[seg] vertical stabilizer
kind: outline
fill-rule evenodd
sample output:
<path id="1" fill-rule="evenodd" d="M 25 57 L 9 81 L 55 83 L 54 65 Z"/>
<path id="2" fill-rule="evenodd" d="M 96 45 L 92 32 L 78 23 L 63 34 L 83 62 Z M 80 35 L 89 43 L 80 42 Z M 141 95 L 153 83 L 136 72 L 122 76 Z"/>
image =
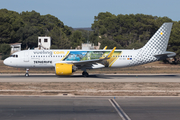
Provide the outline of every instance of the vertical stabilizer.
<path id="1" fill-rule="evenodd" d="M 138 50 L 137 49 L 137 54 L 130 63 L 129 66 L 130 64 L 130 66 L 143 64 L 153 62 L 159 60 L 159 56 L 158 58 L 157 55 L 162 54 L 164 54 L 166 51 L 170 35 L 172 26 L 173 23 L 164 23 L 158 30 L 151 38 L 146 44 L 145 46 Z"/>
<path id="2" fill-rule="evenodd" d="M 169 39 L 172 26 L 173 23 L 164 23 L 158 30 L 151 38 L 147 43 L 142 49 L 147 52 L 150 52 L 152 54 L 161 54 L 165 52 L 166 51 Z"/>

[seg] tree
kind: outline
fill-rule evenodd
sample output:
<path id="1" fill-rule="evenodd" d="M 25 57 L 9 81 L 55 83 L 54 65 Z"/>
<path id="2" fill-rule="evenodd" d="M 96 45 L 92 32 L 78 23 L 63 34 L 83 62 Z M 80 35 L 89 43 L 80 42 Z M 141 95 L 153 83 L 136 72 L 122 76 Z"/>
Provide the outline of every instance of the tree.
<path id="1" fill-rule="evenodd" d="M 174 22 L 174 24 L 172 28 L 170 39 L 168 45 L 168 50 L 171 51 L 176 52 L 177 55 L 176 56 L 179 60 L 180 56 L 180 33 L 179 35 L 180 31 L 180 21 L 178 22 Z"/>
<path id="2" fill-rule="evenodd" d="M 79 31 L 77 30 L 73 32 L 71 39 L 71 45 L 73 49 L 77 47 L 77 46 L 81 46 L 81 45 L 83 42 L 84 38 L 82 37 L 82 33 Z"/>
<path id="3" fill-rule="evenodd" d="M 0 12 L 0 43 L 10 43 L 17 42 L 18 40 L 17 36 L 16 38 L 16 33 L 20 27 L 22 27 L 24 24 L 19 14 L 19 13 L 13 11 L 9 11 L 6 9 L 1 9 Z"/>
<path id="4" fill-rule="evenodd" d="M 3 60 L 7 58 L 8 56 L 9 58 L 11 48 L 9 44 L 1 44 L 0 47 L 0 51 L 2 54 L 2 58 L 1 59 Z"/>
<path id="5" fill-rule="evenodd" d="M 52 31 L 51 29 L 51 33 L 50 31 L 49 36 L 51 36 L 52 40 L 52 46 L 53 44 L 55 49 L 56 47 L 60 49 L 69 49 L 70 47 L 70 42 L 66 35 L 63 31 L 62 28 L 54 27 Z"/>
<path id="6" fill-rule="evenodd" d="M 109 48 L 107 49 L 111 49 L 115 47 L 118 49 L 122 49 L 121 45 L 116 42 L 112 40 L 108 40 L 108 39 L 104 37 L 99 41 L 101 41 L 101 45 L 100 48 L 102 49 L 106 46 Z"/>
<path id="7" fill-rule="evenodd" d="M 38 40 L 37 42 L 38 36 L 39 36 L 41 35 L 38 28 L 37 27 L 33 27 L 29 25 L 25 25 L 25 26 L 20 28 L 17 32 L 17 36 L 19 39 L 19 41 L 17 41 L 22 43 L 22 48 L 29 49 L 27 48 L 31 48 L 37 46 Z"/>

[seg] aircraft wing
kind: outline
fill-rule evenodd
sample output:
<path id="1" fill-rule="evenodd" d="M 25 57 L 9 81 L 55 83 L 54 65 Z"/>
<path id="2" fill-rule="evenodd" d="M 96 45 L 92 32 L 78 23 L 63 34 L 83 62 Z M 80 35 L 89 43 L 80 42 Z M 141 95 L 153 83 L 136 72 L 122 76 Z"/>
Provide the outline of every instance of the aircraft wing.
<path id="1" fill-rule="evenodd" d="M 111 58 L 116 48 L 115 46 L 113 49 L 105 58 L 101 59 L 88 60 L 82 61 L 66 61 L 56 62 L 59 63 L 63 63 L 72 64 L 76 66 L 89 66 L 93 64 L 100 63 L 103 61 Z"/>
<path id="2" fill-rule="evenodd" d="M 88 60 L 82 61 L 77 61 L 65 62 L 69 64 L 79 65 L 83 66 L 81 65 L 93 64 L 102 62 L 104 60 L 110 59 L 112 56 L 116 48 L 115 46 L 113 49 L 105 58 L 101 59 Z"/>

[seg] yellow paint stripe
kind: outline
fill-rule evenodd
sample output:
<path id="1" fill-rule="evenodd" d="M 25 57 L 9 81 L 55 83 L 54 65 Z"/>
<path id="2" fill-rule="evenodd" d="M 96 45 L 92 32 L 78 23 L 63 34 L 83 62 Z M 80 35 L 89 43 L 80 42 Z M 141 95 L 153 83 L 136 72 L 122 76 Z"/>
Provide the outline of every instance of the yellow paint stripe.
<path id="1" fill-rule="evenodd" d="M 70 51 L 67 51 L 66 55 L 61 59 L 61 61 L 68 55 Z"/>
<path id="2" fill-rule="evenodd" d="M 119 57 L 117 57 L 117 58 L 113 60 L 109 66 L 110 68 L 113 64 Z M 122 51 L 121 54 L 119 56 L 123 55 L 122 54 Z"/>

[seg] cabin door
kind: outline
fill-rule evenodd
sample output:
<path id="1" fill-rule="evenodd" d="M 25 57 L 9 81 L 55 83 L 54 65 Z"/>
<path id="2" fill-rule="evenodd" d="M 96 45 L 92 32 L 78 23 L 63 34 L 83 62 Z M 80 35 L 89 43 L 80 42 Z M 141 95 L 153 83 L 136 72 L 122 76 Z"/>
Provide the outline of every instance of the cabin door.
<path id="1" fill-rule="evenodd" d="M 24 62 L 29 62 L 29 51 L 25 51 L 24 54 Z"/>

